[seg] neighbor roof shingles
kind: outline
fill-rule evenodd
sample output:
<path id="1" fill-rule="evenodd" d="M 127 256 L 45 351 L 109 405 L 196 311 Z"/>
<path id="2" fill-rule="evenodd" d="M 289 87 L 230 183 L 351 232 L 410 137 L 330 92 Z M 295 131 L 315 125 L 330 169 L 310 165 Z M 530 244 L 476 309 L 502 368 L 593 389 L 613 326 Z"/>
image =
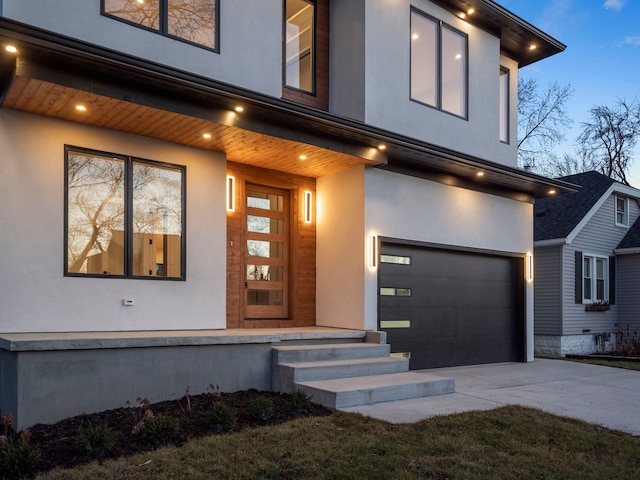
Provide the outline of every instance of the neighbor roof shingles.
<path id="1" fill-rule="evenodd" d="M 594 171 L 562 177 L 559 179 L 583 187 L 577 192 L 563 195 L 556 197 L 548 197 L 536 200 L 534 211 L 534 241 L 566 238 L 613 183 L 613 179 Z"/>

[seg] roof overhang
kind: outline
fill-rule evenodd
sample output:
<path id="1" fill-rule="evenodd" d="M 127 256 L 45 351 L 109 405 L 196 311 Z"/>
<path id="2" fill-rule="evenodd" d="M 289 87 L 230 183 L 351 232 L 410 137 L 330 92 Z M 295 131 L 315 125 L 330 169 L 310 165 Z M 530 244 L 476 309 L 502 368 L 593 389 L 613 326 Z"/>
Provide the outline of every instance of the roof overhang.
<path id="1" fill-rule="evenodd" d="M 0 17 L 0 45 L 11 43 L 19 50 L 14 54 L 0 50 L 0 106 L 4 107 L 225 153 L 228 160 L 316 178 L 358 165 L 380 167 L 453 185 L 485 191 L 526 201 L 545 196 L 552 190 L 559 194 L 575 191 L 576 186 L 440 147 L 326 112 L 215 81 L 29 26 Z M 83 102 L 91 107 L 87 115 L 79 113 L 71 106 Z M 213 133 L 209 142 L 201 137 L 204 131 Z M 241 115 L 234 111 L 236 105 L 245 108 Z M 307 161 L 298 160 L 298 155 L 307 155 Z M 476 175 L 480 171 L 485 172 L 481 179 Z M 384 152 L 378 148 L 381 144 L 386 146 Z"/>
<path id="2" fill-rule="evenodd" d="M 507 56 L 517 61 L 520 68 L 561 52 L 566 48 L 564 44 L 555 39 L 491 0 L 431 0 L 435 3 L 450 11 L 471 24 L 488 32 L 500 38 L 501 51 Z M 473 14 L 468 13 L 472 8 Z"/>

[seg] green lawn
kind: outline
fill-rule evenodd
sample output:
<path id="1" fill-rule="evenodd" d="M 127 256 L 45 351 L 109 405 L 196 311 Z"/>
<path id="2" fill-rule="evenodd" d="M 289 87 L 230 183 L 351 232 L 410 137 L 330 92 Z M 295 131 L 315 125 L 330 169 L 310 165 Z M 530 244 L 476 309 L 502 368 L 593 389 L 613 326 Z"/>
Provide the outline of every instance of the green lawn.
<path id="1" fill-rule="evenodd" d="M 617 479 L 640 479 L 640 438 L 574 420 L 554 416 L 534 409 L 509 406 L 486 412 L 472 412 L 429 419 L 416 424 L 392 425 L 355 414 L 337 412 L 327 417 L 310 417 L 279 425 L 246 430 L 240 433 L 202 438 L 178 447 L 165 448 L 151 453 L 88 465 L 71 470 L 50 472 L 37 478 L 44 479 L 359 479 L 555 479 Z"/>
<path id="2" fill-rule="evenodd" d="M 611 359 L 600 359 L 596 358 L 582 359 L 566 358 L 566 360 L 597 365 L 633 370 L 640 371 L 640 362 L 636 361 L 615 360 Z"/>

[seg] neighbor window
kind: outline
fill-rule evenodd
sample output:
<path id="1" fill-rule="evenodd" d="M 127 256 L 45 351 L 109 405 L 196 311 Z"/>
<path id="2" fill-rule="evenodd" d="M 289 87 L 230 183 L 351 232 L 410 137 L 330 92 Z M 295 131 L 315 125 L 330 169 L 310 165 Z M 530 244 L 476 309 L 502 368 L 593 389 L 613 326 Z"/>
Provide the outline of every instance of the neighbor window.
<path id="1" fill-rule="evenodd" d="M 461 117 L 467 118 L 467 46 L 468 40 L 466 35 L 439 21 L 416 10 L 411 10 L 411 99 Z"/>
<path id="2" fill-rule="evenodd" d="M 584 255 L 583 260 L 582 276 L 583 282 L 583 302 L 587 303 L 604 302 L 608 300 L 608 274 L 609 270 L 607 257 L 592 256 Z"/>
<path id="3" fill-rule="evenodd" d="M 499 116 L 500 142 L 509 143 L 509 84 L 510 78 L 509 71 L 502 67 L 500 68 L 499 87 L 500 96 L 499 103 Z"/>
<path id="4" fill-rule="evenodd" d="M 102 9 L 103 13 L 174 38 L 212 49 L 217 49 L 217 24 L 218 0 L 103 0 Z"/>
<path id="5" fill-rule="evenodd" d="M 628 198 L 623 197 L 615 196 L 615 206 L 616 210 L 615 215 L 615 225 L 620 226 L 628 227 L 629 223 L 629 205 Z"/>
<path id="6" fill-rule="evenodd" d="M 308 0 L 285 0 L 285 85 L 309 93 L 313 93 L 315 88 L 314 82 L 315 56 L 315 2 Z"/>
<path id="7" fill-rule="evenodd" d="M 65 153 L 66 190 L 65 227 L 65 274 L 72 276 L 163 278 L 184 279 L 185 227 L 184 223 L 185 175 L 184 167 L 159 163 L 115 154 L 97 152 L 74 147 L 67 147 Z"/>

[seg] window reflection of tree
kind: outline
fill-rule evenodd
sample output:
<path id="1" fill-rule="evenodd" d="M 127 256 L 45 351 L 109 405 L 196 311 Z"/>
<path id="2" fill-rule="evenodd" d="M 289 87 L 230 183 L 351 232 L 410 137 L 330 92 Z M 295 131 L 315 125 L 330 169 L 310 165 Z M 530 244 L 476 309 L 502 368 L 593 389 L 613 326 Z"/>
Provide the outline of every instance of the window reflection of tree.
<path id="1" fill-rule="evenodd" d="M 216 0 L 167 0 L 166 18 L 167 32 L 163 32 L 192 42 L 215 49 L 215 14 Z M 141 2 L 137 0 L 105 0 L 105 13 L 110 14 L 155 30 L 160 30 L 160 0 L 145 0 Z"/>
<path id="2" fill-rule="evenodd" d="M 68 269 L 72 272 L 80 272 L 88 256 L 106 251 L 111 240 L 112 232 L 124 229 L 124 161 L 120 160 L 79 154 L 69 154 L 68 165 Z"/>
<path id="3" fill-rule="evenodd" d="M 111 251 L 118 242 L 122 242 L 125 229 L 125 160 L 73 152 L 68 154 L 68 219 L 67 232 L 68 271 L 79 273 L 106 273 L 102 272 L 87 272 L 87 258 Z M 143 234 L 182 237 L 182 173 L 178 170 L 134 162 L 132 179 L 133 201 L 132 221 L 134 237 L 139 239 Z M 114 266 L 111 260 L 108 273 L 124 275 L 124 264 Z"/>

